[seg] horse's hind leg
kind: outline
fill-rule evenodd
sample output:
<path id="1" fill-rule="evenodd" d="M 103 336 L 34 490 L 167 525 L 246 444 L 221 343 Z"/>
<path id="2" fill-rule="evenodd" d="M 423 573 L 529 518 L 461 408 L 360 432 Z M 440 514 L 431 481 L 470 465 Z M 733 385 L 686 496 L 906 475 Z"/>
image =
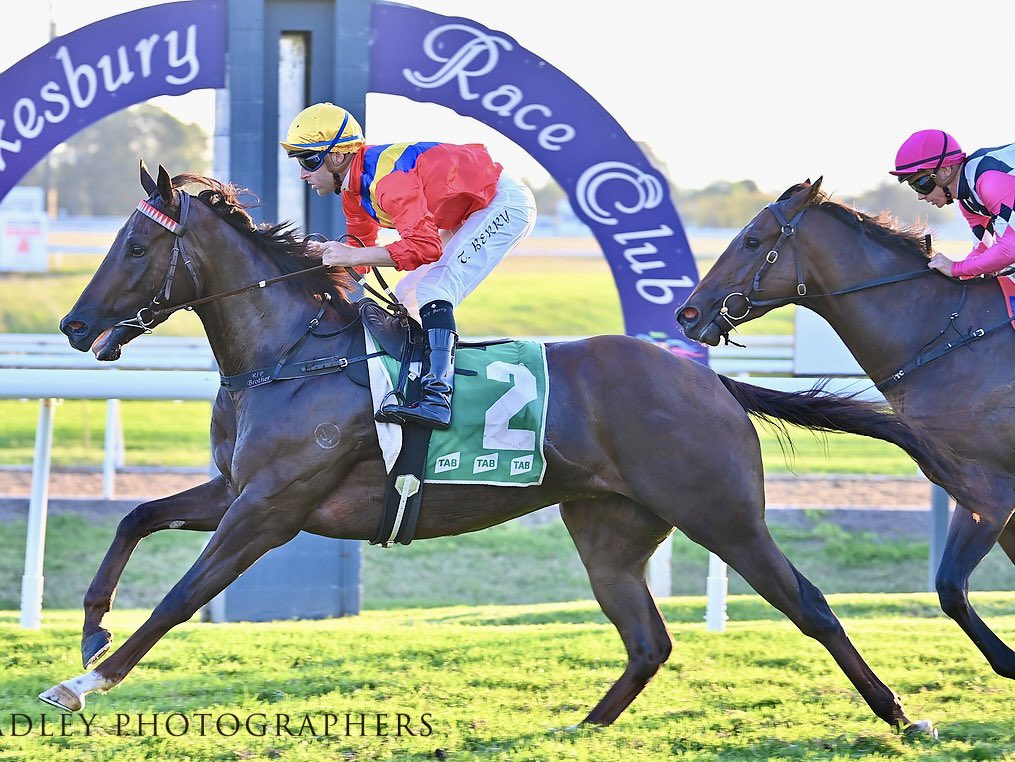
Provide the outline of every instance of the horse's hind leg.
<path id="1" fill-rule="evenodd" d="M 972 572 L 998 540 L 1010 558 L 1015 550 L 1015 537 L 1010 526 L 989 516 L 973 515 L 970 511 L 960 508 L 954 511 L 936 580 L 936 585 L 942 609 L 954 619 L 984 655 L 995 672 L 1005 677 L 1015 678 L 1015 652 L 996 636 L 975 612 L 968 601 L 968 579 Z"/>
<path id="2" fill-rule="evenodd" d="M 772 605 L 783 613 L 806 635 L 818 641 L 825 647 L 877 716 L 894 726 L 912 732 L 933 731 L 930 723 L 910 723 L 894 691 L 879 679 L 852 644 L 821 592 L 794 568 L 778 547 L 761 520 L 747 520 L 742 514 L 723 523 L 714 513 L 711 517 L 700 517 L 710 522 L 681 528 L 692 539 L 721 557 L 742 575 L 747 582 Z"/>
<path id="3" fill-rule="evenodd" d="M 645 574 L 649 557 L 672 529 L 671 525 L 632 501 L 619 496 L 561 503 L 561 515 L 586 567 L 593 591 L 604 612 L 617 628 L 627 649 L 628 663 L 623 674 L 586 718 L 585 722 L 606 725 L 612 723 L 639 694 L 669 656 L 672 644 L 663 619 L 647 586 Z"/>
<path id="4" fill-rule="evenodd" d="M 224 477 L 220 476 L 208 482 L 172 496 L 139 505 L 120 521 L 115 537 L 91 583 L 84 598 L 84 622 L 82 638 L 82 658 L 85 669 L 89 669 L 108 651 L 113 637 L 101 625 L 103 617 L 111 608 L 120 577 L 132 553 L 141 540 L 154 532 L 166 529 L 180 529 L 200 531 L 214 531 L 235 496 Z"/>

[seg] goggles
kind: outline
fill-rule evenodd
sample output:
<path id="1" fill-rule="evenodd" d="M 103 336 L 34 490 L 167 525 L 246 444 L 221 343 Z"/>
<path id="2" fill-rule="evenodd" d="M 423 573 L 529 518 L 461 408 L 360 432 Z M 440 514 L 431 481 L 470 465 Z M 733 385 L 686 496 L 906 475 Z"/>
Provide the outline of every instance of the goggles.
<path id="1" fill-rule="evenodd" d="M 936 174 L 932 171 L 931 173 L 921 174 L 905 180 L 915 192 L 921 195 L 930 195 L 937 187 L 935 180 Z"/>
<path id="2" fill-rule="evenodd" d="M 301 167 L 310 172 L 316 171 L 324 164 L 326 156 L 334 147 L 339 142 L 342 135 L 350 118 L 347 112 L 342 123 L 331 142 L 324 148 L 318 151 L 304 151 L 297 153 L 290 152 L 291 157 L 296 158 Z M 353 137 L 349 137 L 344 140 L 351 140 Z"/>
<path id="3" fill-rule="evenodd" d="M 300 166 L 310 172 L 316 171 L 324 164 L 327 154 L 330 150 L 326 149 L 319 152 L 307 153 L 302 153 L 293 157 L 297 159 Z"/>

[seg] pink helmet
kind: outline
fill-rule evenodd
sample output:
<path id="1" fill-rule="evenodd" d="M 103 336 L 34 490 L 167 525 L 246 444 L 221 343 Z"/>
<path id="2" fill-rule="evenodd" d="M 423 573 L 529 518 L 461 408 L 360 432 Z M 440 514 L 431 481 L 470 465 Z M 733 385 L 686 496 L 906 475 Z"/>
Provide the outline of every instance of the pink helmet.
<path id="1" fill-rule="evenodd" d="M 941 167 L 961 163 L 966 157 L 955 138 L 942 130 L 922 130 L 914 133 L 903 143 L 897 153 L 894 170 L 889 174 L 904 177 L 926 169 L 935 171 Z"/>

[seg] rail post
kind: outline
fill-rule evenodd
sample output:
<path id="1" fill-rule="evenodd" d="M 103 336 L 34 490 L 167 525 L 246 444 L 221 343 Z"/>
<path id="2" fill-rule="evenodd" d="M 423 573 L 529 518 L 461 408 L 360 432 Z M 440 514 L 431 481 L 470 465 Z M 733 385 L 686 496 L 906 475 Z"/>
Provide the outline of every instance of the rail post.
<path id="1" fill-rule="evenodd" d="M 27 528 L 24 572 L 22 581 L 20 625 L 25 629 L 36 629 L 40 628 L 44 582 L 43 572 L 48 501 L 48 487 L 50 470 L 53 432 L 53 418 L 57 399 L 45 398 L 40 400 L 39 414 L 36 433 L 30 502 Z"/>

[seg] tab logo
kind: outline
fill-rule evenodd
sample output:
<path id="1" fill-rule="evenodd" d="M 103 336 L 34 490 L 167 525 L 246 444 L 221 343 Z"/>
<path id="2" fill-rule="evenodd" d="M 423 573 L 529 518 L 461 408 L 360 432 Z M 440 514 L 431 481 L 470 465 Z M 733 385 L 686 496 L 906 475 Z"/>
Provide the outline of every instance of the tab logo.
<path id="1" fill-rule="evenodd" d="M 436 457 L 434 473 L 441 473 L 454 470 L 460 466 L 461 451 L 456 452 L 443 455 Z"/>
<path id="2" fill-rule="evenodd" d="M 533 467 L 534 456 L 532 455 L 516 458 L 511 461 L 510 468 L 510 475 L 515 475 L 525 473 L 531 471 Z"/>
<path id="3" fill-rule="evenodd" d="M 498 467 L 499 457 L 499 452 L 487 455 L 482 455 L 477 457 L 474 462 L 473 473 L 481 473 L 494 470 Z"/>

